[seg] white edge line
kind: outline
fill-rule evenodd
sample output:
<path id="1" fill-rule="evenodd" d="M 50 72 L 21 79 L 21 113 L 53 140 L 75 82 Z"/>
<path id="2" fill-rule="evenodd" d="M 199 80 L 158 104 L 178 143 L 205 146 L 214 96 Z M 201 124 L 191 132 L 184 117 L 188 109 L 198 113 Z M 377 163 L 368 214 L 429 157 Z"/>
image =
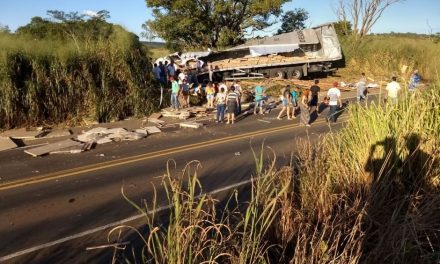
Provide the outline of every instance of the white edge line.
<path id="1" fill-rule="evenodd" d="M 6 261 L 23 255 L 31 253 L 35 251 L 50 247 L 79 238 L 107 229 L 121 225 L 125 224 L 125 223 L 137 220 L 145 216 L 145 214 L 138 214 L 115 222 L 85 231 L 53 241 L 35 246 L 27 249 L 22 250 L 0 257 L 0 262 Z M 211 195 L 215 194 L 238 187 L 253 182 L 260 178 L 251 178 L 251 179 L 243 181 L 217 189 L 207 193 Z M 148 211 L 148 214 L 156 213 L 172 208 L 171 204 L 159 207 L 154 210 Z M 202 194 L 197 196 L 197 198 L 201 196 Z"/>

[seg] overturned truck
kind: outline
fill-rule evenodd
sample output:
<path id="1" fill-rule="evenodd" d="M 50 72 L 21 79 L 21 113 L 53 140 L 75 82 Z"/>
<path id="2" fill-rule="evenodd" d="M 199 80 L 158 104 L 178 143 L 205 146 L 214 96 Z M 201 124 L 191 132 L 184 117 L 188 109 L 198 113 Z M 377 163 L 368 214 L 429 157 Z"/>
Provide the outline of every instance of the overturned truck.
<path id="1" fill-rule="evenodd" d="M 310 29 L 306 29 L 278 35 L 261 39 L 252 40 L 242 45 L 222 51 L 215 52 L 211 52 L 205 56 L 197 58 L 212 65 L 212 79 L 217 81 L 224 80 L 259 78 L 271 77 L 299 79 L 312 73 L 326 73 L 336 70 L 332 67 L 332 63 L 342 59 L 341 47 L 335 30 L 333 24 L 324 24 Z M 198 74 L 198 79 L 203 82 L 209 80 L 209 74 L 208 67 L 204 67 L 202 71 Z"/>

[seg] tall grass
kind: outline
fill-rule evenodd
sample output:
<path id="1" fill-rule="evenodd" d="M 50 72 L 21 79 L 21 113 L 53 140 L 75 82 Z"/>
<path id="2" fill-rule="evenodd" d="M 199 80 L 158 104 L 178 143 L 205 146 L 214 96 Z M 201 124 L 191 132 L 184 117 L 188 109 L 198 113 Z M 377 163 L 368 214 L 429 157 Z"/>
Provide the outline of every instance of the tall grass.
<path id="1" fill-rule="evenodd" d="M 39 40 L 20 35 L 4 34 L 0 35 L 0 44 L 2 48 L 0 52 L 0 129 L 24 126 L 60 123 L 69 123 L 76 124 L 85 119 L 93 119 L 101 122 L 124 118 L 128 116 L 147 114 L 155 109 L 158 96 L 157 91 L 151 81 L 151 65 L 148 59 L 147 51 L 133 34 L 127 32 L 121 28 L 115 27 L 109 39 L 103 39 L 96 41 L 81 41 L 77 47 L 72 41 L 54 40 Z"/>
<path id="2" fill-rule="evenodd" d="M 403 76 L 406 80 L 414 69 L 418 69 L 424 79 L 434 81 L 440 69 L 440 61 L 437 59 L 440 55 L 440 45 L 427 38 L 415 38 L 400 36 L 367 36 L 363 41 L 354 41 L 350 38 L 343 37 L 340 39 L 346 62 L 346 67 L 341 69 L 341 73 L 345 75 L 355 74 L 357 77 L 360 72 L 366 72 L 371 75 L 384 78 L 387 82 L 391 75 Z M 401 71 L 403 66 L 407 66 L 407 70 L 402 73 Z"/>
<path id="3" fill-rule="evenodd" d="M 440 115 L 439 111 L 440 89 L 436 85 L 427 91 L 404 95 L 397 105 L 374 104 L 367 109 L 356 105 L 349 107 L 350 117 L 342 130 L 326 135 L 316 146 L 306 142 L 298 142 L 299 152 L 291 166 L 276 170 L 273 162 L 266 167 L 263 162 L 263 153 L 254 156 L 257 165 L 249 202 L 238 207 L 232 205 L 239 201 L 233 195 L 223 208 L 211 195 L 203 194 L 195 172 L 187 173 L 185 177 L 171 177 L 169 170 L 163 181 L 170 206 L 168 223 L 164 224 L 152 215 L 145 213 L 149 230 L 145 240 L 144 263 L 365 263 L 440 263 Z M 146 208 L 136 207 L 144 212 Z"/>

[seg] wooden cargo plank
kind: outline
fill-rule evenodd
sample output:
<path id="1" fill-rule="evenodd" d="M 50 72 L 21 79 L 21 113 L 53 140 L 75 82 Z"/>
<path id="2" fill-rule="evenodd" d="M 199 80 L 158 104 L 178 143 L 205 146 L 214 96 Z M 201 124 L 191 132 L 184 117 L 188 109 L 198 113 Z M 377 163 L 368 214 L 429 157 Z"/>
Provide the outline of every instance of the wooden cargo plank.
<path id="1" fill-rule="evenodd" d="M 5 150 L 7 150 L 12 149 L 17 147 L 17 145 L 8 137 L 0 137 L 0 151 Z"/>
<path id="2" fill-rule="evenodd" d="M 67 140 L 66 140 L 50 144 L 30 149 L 23 151 L 26 153 L 35 157 L 47 154 L 51 152 L 56 151 L 75 146 L 82 146 L 82 143 L 69 139 Z"/>

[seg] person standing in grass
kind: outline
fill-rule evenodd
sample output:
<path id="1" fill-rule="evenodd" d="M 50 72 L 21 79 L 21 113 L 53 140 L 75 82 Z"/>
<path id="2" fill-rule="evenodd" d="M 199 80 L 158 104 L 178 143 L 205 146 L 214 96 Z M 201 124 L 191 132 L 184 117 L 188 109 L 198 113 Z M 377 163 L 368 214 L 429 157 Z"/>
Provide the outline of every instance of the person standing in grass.
<path id="1" fill-rule="evenodd" d="M 336 81 L 333 83 L 333 87 L 329 89 L 327 93 L 327 97 L 329 98 L 329 110 L 327 118 L 327 121 L 335 123 L 336 121 L 336 115 L 338 107 L 342 108 L 341 95 L 340 89 L 336 88 L 340 85 Z"/>
<path id="2" fill-rule="evenodd" d="M 398 95 L 401 89 L 401 88 L 398 82 L 397 83 L 397 79 L 394 75 L 391 82 L 387 84 L 386 88 L 387 94 L 387 102 L 389 102 L 391 104 L 396 104 L 398 99 Z"/>
<path id="3" fill-rule="evenodd" d="M 255 104 L 253 114 L 256 115 L 257 113 L 257 108 L 259 108 L 259 114 L 264 115 L 263 111 L 264 95 L 265 90 L 263 86 L 263 81 L 260 81 L 256 87 L 255 88 Z"/>
<path id="4" fill-rule="evenodd" d="M 290 90 L 290 85 L 287 85 L 282 95 L 282 107 L 283 107 L 279 114 L 277 118 L 279 120 L 283 119 L 281 118 L 285 111 L 287 111 L 287 118 L 288 120 L 292 120 L 294 118 L 291 118 L 290 113 L 290 106 L 292 103 L 292 96 Z M 293 116 L 293 113 L 292 114 Z"/>
<path id="5" fill-rule="evenodd" d="M 411 76 L 410 79 L 409 87 L 408 87 L 410 92 L 413 92 L 418 87 L 421 80 L 421 76 L 419 75 L 418 70 L 415 70 Z"/>
<path id="6" fill-rule="evenodd" d="M 217 94 L 215 99 L 217 108 L 216 122 L 219 123 L 223 123 L 225 110 L 226 106 L 226 95 L 225 90 L 222 86 Z"/>
<path id="7" fill-rule="evenodd" d="M 180 94 L 180 87 L 178 83 L 174 78 L 173 76 L 170 76 L 171 86 L 172 86 L 171 90 L 171 105 L 173 109 L 177 111 L 179 108 L 179 102 L 178 98 Z"/>
<path id="8" fill-rule="evenodd" d="M 227 96 L 226 100 L 227 104 L 227 124 L 234 124 L 235 122 L 235 116 L 236 110 L 238 106 L 238 95 L 235 91 L 235 86 L 231 86 L 230 91 Z"/>
<path id="9" fill-rule="evenodd" d="M 311 94 L 309 90 L 304 90 L 302 94 L 299 106 L 300 106 L 300 125 L 306 125 L 304 126 L 310 127 L 310 108 L 309 104 L 310 100 L 310 94 Z"/>
<path id="10" fill-rule="evenodd" d="M 207 107 L 210 108 L 214 108 L 214 101 L 215 93 L 215 89 L 212 83 L 210 82 L 209 82 L 206 87 L 206 91 L 208 104 Z"/>

